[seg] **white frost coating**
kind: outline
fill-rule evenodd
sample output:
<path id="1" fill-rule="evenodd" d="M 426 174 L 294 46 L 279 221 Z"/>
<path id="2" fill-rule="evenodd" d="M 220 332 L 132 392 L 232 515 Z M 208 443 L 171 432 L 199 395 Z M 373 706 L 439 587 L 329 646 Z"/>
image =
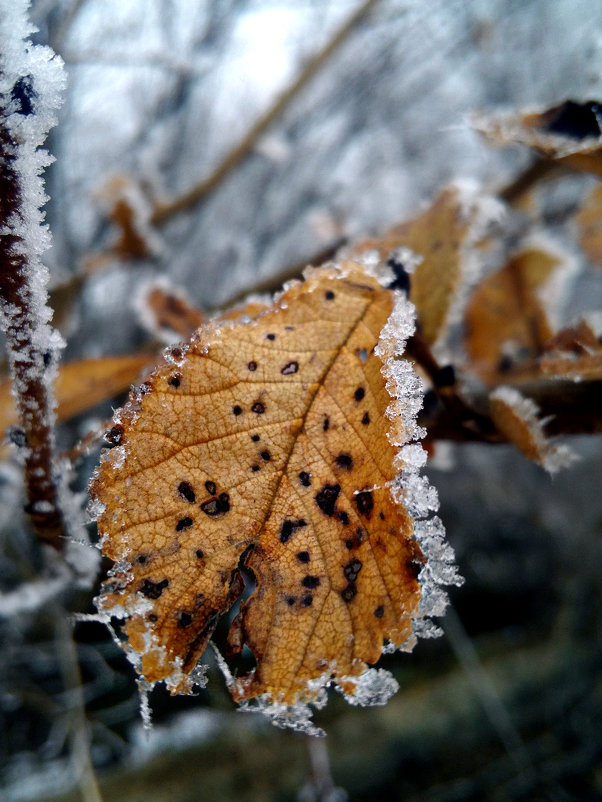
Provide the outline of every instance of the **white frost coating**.
<path id="1" fill-rule="evenodd" d="M 438 495 L 425 476 L 418 475 L 427 458 L 421 446 L 413 441 L 424 436 L 424 431 L 414 423 L 422 405 L 423 385 L 410 363 L 401 358 L 408 338 L 414 331 L 415 309 L 402 292 L 397 292 L 395 308 L 383 330 L 375 352 L 384 361 L 381 369 L 391 401 L 386 413 L 392 424 L 388 437 L 394 445 L 401 446 L 396 459 L 396 466 L 402 469 L 392 484 L 390 490 L 394 500 L 404 505 L 414 519 L 414 536 L 427 560 L 420 572 L 418 579 L 421 589 L 421 602 L 412 617 L 413 633 L 399 649 L 410 651 L 415 644 L 417 636 L 434 637 L 443 633 L 429 618 L 443 615 L 449 600 L 442 586 L 463 584 L 462 578 L 458 575 L 452 547 L 446 542 L 444 529 L 439 517 L 426 518 L 438 509 Z M 385 644 L 384 653 L 394 650 L 393 644 Z"/>
<path id="2" fill-rule="evenodd" d="M 342 693 L 346 701 L 351 705 L 365 707 L 386 705 L 390 699 L 399 689 L 399 685 L 390 672 L 384 669 L 368 669 L 358 677 L 351 676 L 344 678 L 344 681 L 355 685 L 355 689 L 353 694 L 344 691 L 337 685 L 337 690 Z"/>
<path id="3" fill-rule="evenodd" d="M 47 201 L 40 173 L 54 160 L 41 146 L 48 132 L 57 123 L 56 112 L 62 102 L 61 96 L 65 81 L 62 60 L 48 47 L 34 46 L 26 39 L 36 30 L 27 20 L 28 0 L 0 0 L 0 101 L 7 115 L 3 122 L 16 145 L 14 151 L 15 161 L 11 163 L 22 191 L 18 214 L 13 214 L 1 235 L 11 234 L 21 238 L 14 251 L 26 255 L 30 271 L 29 286 L 32 293 L 35 318 L 30 321 L 30 331 L 24 336 L 40 348 L 55 350 L 63 345 L 62 339 L 48 325 L 52 313 L 46 302 L 47 268 L 39 261 L 39 255 L 50 247 L 50 235 L 47 226 L 43 225 L 44 214 L 39 208 Z M 2 310 L 3 327 L 11 320 L 17 310 L 6 307 Z M 22 113 L 27 105 L 31 106 L 30 113 Z"/>
<path id="4" fill-rule="evenodd" d="M 299 703 L 292 705 L 275 702 L 268 696 L 261 696 L 249 701 L 243 702 L 238 708 L 240 712 L 262 713 L 277 727 L 281 729 L 288 729 L 315 737 L 325 737 L 325 732 L 311 721 L 312 710 L 309 704 Z"/>
<path id="5" fill-rule="evenodd" d="M 7 339 L 13 382 L 11 391 L 24 418 L 42 412 L 37 402 L 26 403 L 24 382 L 39 378 L 46 386 L 48 403 L 42 423 L 52 428 L 55 421 L 55 402 L 52 387 L 56 374 L 57 355 L 64 345 L 61 335 L 49 326 L 52 313 L 47 304 L 48 271 L 38 257 L 50 247 L 51 240 L 41 207 L 46 201 L 41 173 L 54 159 L 41 147 L 50 128 L 57 123 L 56 112 L 60 105 L 64 81 L 63 62 L 48 47 L 34 46 L 27 39 L 35 29 L 27 20 L 29 1 L 25 0 L 0 0 L 0 107 L 2 111 L 2 123 L 11 141 L 5 156 L 11 157 L 10 168 L 14 172 L 19 194 L 18 209 L 13 212 L 0 232 L 0 236 L 16 236 L 12 254 L 23 256 L 24 307 L 27 311 L 27 320 L 23 318 L 22 310 L 11 304 L 0 304 L 0 327 L 15 336 Z M 21 371 L 17 376 L 14 365 L 19 362 L 31 365 L 25 377 Z M 17 351 L 10 352 L 15 340 L 19 340 Z"/>

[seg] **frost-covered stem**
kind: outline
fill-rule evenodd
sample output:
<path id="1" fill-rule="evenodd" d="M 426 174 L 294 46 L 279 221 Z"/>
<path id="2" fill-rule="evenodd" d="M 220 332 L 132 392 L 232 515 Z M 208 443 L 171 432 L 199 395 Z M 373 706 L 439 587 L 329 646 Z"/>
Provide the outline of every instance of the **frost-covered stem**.
<path id="1" fill-rule="evenodd" d="M 25 480 L 27 500 L 26 511 L 39 538 L 56 546 L 60 546 L 63 527 L 57 500 L 57 491 L 53 476 L 53 429 L 54 415 L 50 388 L 46 380 L 44 362 L 51 358 L 31 343 L 28 332 L 36 313 L 34 298 L 36 293 L 29 283 L 32 275 L 27 256 L 20 248 L 21 238 L 8 234 L 2 236 L 0 242 L 0 297 L 3 308 L 11 308 L 12 314 L 6 317 L 5 332 L 18 410 L 24 436 L 25 452 Z M 0 123 L 0 229 L 5 231 L 11 218 L 19 213 L 21 194 L 18 175 L 14 167 L 16 147 L 4 125 Z"/>
<path id="2" fill-rule="evenodd" d="M 52 380 L 62 339 L 48 324 L 53 314 L 47 305 L 46 285 L 48 273 L 38 256 L 49 247 L 50 239 L 40 208 L 46 200 L 40 173 L 52 160 L 41 147 L 50 127 L 55 124 L 64 78 L 61 62 L 49 48 L 32 45 L 28 38 L 33 29 L 27 18 L 28 0 L 0 0 L 0 323 L 5 335 L 13 389 L 22 429 L 13 437 L 22 450 L 25 463 L 26 511 L 39 538 L 60 549 L 63 524 L 60 512 L 53 456 L 55 419 Z"/>

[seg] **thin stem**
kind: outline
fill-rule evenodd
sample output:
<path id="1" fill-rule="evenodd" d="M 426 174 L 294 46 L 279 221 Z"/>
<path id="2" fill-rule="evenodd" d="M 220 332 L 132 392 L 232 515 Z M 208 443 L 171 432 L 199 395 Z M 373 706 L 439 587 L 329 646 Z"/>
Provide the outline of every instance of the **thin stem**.
<path id="1" fill-rule="evenodd" d="M 102 802 L 102 798 L 97 782 L 90 754 L 90 736 L 88 723 L 86 717 L 81 675 L 72 630 L 63 611 L 57 607 L 54 611 L 54 618 L 56 622 L 57 646 L 69 709 L 69 714 L 71 751 L 75 775 L 78 779 L 79 788 L 84 802 Z"/>
<path id="2" fill-rule="evenodd" d="M 278 98 L 268 111 L 253 125 L 244 138 L 226 156 L 211 175 L 180 197 L 170 202 L 157 204 L 151 217 L 151 224 L 161 225 L 175 214 L 190 208 L 200 202 L 221 183 L 248 154 L 262 135 L 274 121 L 282 115 L 302 89 L 346 39 L 352 30 L 378 0 L 366 0 L 349 18 L 324 48 L 310 60 L 297 78 Z"/>

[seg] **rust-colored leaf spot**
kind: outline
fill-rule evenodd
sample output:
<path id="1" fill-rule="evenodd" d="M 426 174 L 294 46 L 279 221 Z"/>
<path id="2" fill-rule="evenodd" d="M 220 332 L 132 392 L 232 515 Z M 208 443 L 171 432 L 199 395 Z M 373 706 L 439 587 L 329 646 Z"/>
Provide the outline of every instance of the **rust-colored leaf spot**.
<path id="1" fill-rule="evenodd" d="M 191 692 L 194 670 L 220 618 L 243 593 L 240 559 L 258 584 L 231 625 L 229 655 L 248 645 L 256 658 L 256 669 L 228 682 L 233 696 L 239 702 L 255 698 L 262 704 L 302 705 L 316 700 L 322 688 L 332 681 L 361 704 L 383 703 L 396 687 L 388 673 L 368 670 L 379 658 L 386 643 L 398 648 L 413 639 L 412 621 L 443 612 L 442 593 L 421 595 L 420 577 L 406 567 L 426 562 L 418 541 L 425 535 L 430 546 L 443 537 L 438 519 L 414 523 L 410 509 L 423 517 L 435 507 L 432 491 L 415 475 L 423 460 L 414 417 L 420 405 L 420 384 L 399 352 L 414 326 L 410 303 L 355 263 L 310 270 L 257 319 L 201 327 L 177 361 L 180 386 L 172 387 L 173 356 L 150 376 L 144 393 L 135 393 L 117 417 L 122 430 L 119 446 L 107 451 L 91 487 L 105 554 L 117 563 L 97 602 L 102 614 L 124 619 L 125 648 L 140 674 L 150 683 L 163 680 L 172 693 Z M 439 553 L 428 579 L 445 563 L 439 583 L 454 581 L 451 552 Z M 140 563 L 139 554 L 153 556 Z"/>

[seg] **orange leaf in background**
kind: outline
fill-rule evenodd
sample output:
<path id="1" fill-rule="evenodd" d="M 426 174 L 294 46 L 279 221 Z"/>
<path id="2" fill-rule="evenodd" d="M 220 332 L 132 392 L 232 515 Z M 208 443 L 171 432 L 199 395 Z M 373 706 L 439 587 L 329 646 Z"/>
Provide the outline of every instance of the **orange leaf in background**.
<path id="1" fill-rule="evenodd" d="M 563 103 L 544 111 L 528 111 L 511 114 L 497 115 L 474 114 L 471 119 L 473 127 L 494 144 L 505 145 L 515 142 L 529 146 L 544 157 L 560 162 L 578 170 L 592 173 L 598 176 L 602 175 L 602 107 L 597 101 L 590 101 L 580 103 L 568 100 Z"/>
<path id="2" fill-rule="evenodd" d="M 97 404 L 112 398 L 127 389 L 140 378 L 141 372 L 152 364 L 154 358 L 148 354 L 105 357 L 97 359 L 86 359 L 60 365 L 55 386 L 55 396 L 58 404 L 57 417 L 59 421 L 64 421 L 91 408 Z M 18 423 L 18 417 L 10 390 L 11 383 L 9 379 L 0 385 L 0 431 L 4 432 L 9 425 Z"/>
<path id="3" fill-rule="evenodd" d="M 258 697 L 286 705 L 315 700 L 331 678 L 352 695 L 389 640 L 398 647 L 412 637 L 412 620 L 423 616 L 418 576 L 425 559 L 415 536 L 419 528 L 400 499 L 406 496 L 397 476 L 404 466 L 417 482 L 415 457 L 396 447 L 417 437 L 411 407 L 418 388 L 408 363 L 393 361 L 398 343 L 411 333 L 406 300 L 385 289 L 360 266 L 350 262 L 309 272 L 254 321 L 202 326 L 188 346 L 177 347 L 118 415 L 109 436 L 118 447 L 109 452 L 90 487 L 105 554 L 117 563 L 98 603 L 100 613 L 126 619 L 127 653 L 147 682 L 164 681 L 172 693 L 191 691 L 195 668 L 219 620 L 244 590 L 239 561 L 252 571 L 258 585 L 231 626 L 229 641 L 232 654 L 249 645 L 257 661 L 256 669 L 230 683 L 236 701 Z M 402 373 L 407 378 L 406 397 L 398 403 L 390 396 Z M 434 519 L 430 539 L 439 537 Z"/>
<path id="4" fill-rule="evenodd" d="M 139 309 L 144 308 L 144 322 L 151 331 L 162 330 L 172 331 L 181 338 L 186 339 L 204 322 L 205 318 L 204 314 L 188 303 L 179 294 L 157 285 L 148 288 L 138 305 Z"/>
<path id="5" fill-rule="evenodd" d="M 452 185 L 442 191 L 430 207 L 410 221 L 396 226 L 379 239 L 367 240 L 354 247 L 352 253 L 360 253 L 373 249 L 378 250 L 382 259 L 386 259 L 389 253 L 398 247 L 407 247 L 422 258 L 411 277 L 411 299 L 416 307 L 421 334 L 429 344 L 435 343 L 446 330 L 451 311 L 466 273 L 466 265 L 470 250 L 480 240 L 485 221 L 496 215 L 497 205 L 491 202 L 484 204 L 482 198 L 463 187 Z"/>
<path id="6" fill-rule="evenodd" d="M 602 341 L 596 335 L 593 329 L 587 321 L 582 320 L 575 326 L 564 329 L 559 332 L 546 344 L 545 352 L 540 360 L 539 365 L 542 374 L 559 378 L 571 378 L 583 381 L 602 381 Z"/>
<path id="7" fill-rule="evenodd" d="M 579 232 L 579 244 L 592 264 L 602 265 L 602 186 L 597 186 L 587 198 L 575 216 Z"/>
<path id="8" fill-rule="evenodd" d="M 551 473 L 571 464 L 575 459 L 572 452 L 565 446 L 552 444 L 546 438 L 538 418 L 539 410 L 537 406 L 532 400 L 522 396 L 517 389 L 502 385 L 490 394 L 490 410 L 492 419 L 499 432 L 527 458 L 538 463 Z"/>
<path id="9" fill-rule="evenodd" d="M 470 297 L 465 313 L 466 334 L 465 345 L 472 362 L 472 367 L 486 380 L 491 380 L 503 366 L 503 361 L 508 357 L 515 357 L 523 360 L 536 357 L 541 353 L 543 345 L 553 334 L 540 293 L 542 289 L 562 264 L 561 258 L 538 248 L 530 248 L 518 253 L 501 269 L 482 279 Z"/>

